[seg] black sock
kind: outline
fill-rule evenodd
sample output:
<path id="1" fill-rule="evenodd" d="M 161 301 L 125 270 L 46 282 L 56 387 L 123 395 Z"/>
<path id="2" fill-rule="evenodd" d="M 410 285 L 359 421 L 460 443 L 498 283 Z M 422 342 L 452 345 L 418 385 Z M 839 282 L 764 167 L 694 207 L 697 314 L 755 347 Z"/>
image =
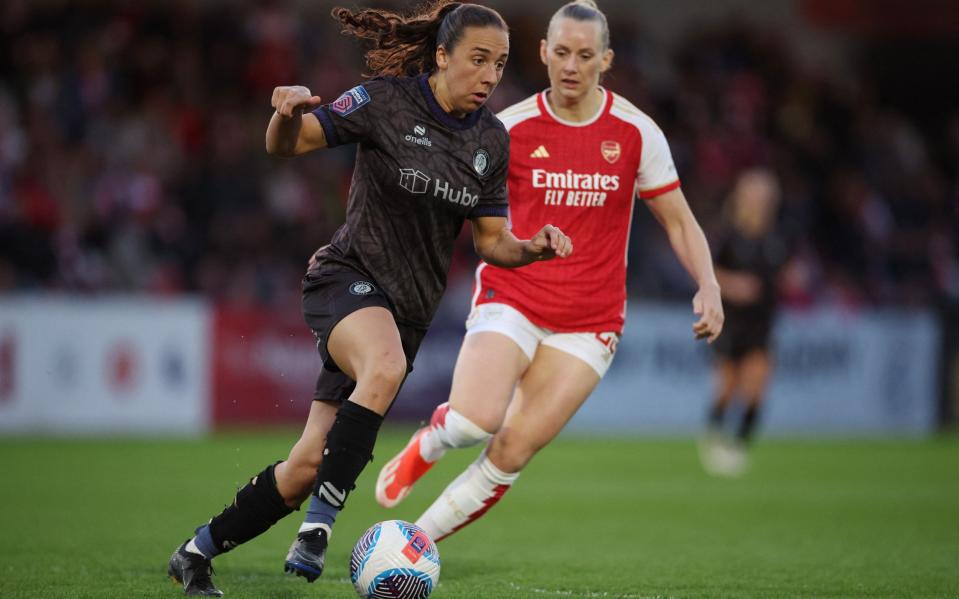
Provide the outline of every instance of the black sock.
<path id="1" fill-rule="evenodd" d="M 722 428 L 723 421 L 726 407 L 725 404 L 717 402 L 712 405 L 708 418 L 708 425 L 710 429 L 718 430 Z"/>
<path id="2" fill-rule="evenodd" d="M 294 510 L 288 507 L 277 489 L 274 473 L 275 464 L 266 468 L 238 491 L 233 503 L 212 519 L 208 525 L 204 525 L 197 529 L 198 538 L 208 533 L 213 545 L 213 555 L 207 555 L 208 558 L 227 551 L 254 538 L 267 530 L 274 524 Z"/>
<path id="3" fill-rule="evenodd" d="M 749 442 L 753 434 L 758 416 L 759 408 L 758 404 L 750 404 L 744 412 L 737 435 L 738 439 L 745 444 Z"/>
<path id="4" fill-rule="evenodd" d="M 314 494 L 322 501 L 335 508 L 340 509 L 344 507 L 349 492 L 353 490 L 357 479 L 364 468 L 373 458 L 372 452 L 383 417 L 371 410 L 350 401 L 345 401 L 337 413 L 336 418 L 327 435 L 323 460 L 318 470 Z"/>

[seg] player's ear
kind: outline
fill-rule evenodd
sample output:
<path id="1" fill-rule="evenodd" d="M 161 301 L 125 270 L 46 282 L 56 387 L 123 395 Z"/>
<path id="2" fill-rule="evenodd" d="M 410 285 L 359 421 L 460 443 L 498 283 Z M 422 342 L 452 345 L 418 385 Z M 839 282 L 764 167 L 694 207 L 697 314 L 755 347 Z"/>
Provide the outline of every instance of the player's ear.
<path id="1" fill-rule="evenodd" d="M 546 39 L 542 39 L 540 46 L 540 57 L 543 64 L 547 66 L 547 52 L 548 44 Z"/>
<path id="2" fill-rule="evenodd" d="M 612 67 L 614 56 L 614 51 L 611 49 L 607 49 L 603 54 L 601 72 L 604 73 L 608 71 Z"/>
<path id="3" fill-rule="evenodd" d="M 446 70 L 449 65 L 449 56 L 445 47 L 441 45 L 442 46 L 437 47 L 435 55 L 435 59 L 438 69 L 442 70 Z"/>

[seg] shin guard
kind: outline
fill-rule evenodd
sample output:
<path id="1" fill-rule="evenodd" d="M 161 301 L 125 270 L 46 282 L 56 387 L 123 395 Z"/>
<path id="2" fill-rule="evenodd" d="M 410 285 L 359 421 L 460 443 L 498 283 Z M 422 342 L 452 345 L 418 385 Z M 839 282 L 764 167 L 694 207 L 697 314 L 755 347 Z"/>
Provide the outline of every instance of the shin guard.
<path id="1" fill-rule="evenodd" d="M 220 553 L 228 551 L 252 539 L 266 531 L 274 524 L 294 510 L 286 505 L 277 488 L 274 472 L 275 464 L 269 466 L 256 476 L 246 485 L 238 491 L 233 503 L 210 521 L 209 529 L 213 542 Z"/>

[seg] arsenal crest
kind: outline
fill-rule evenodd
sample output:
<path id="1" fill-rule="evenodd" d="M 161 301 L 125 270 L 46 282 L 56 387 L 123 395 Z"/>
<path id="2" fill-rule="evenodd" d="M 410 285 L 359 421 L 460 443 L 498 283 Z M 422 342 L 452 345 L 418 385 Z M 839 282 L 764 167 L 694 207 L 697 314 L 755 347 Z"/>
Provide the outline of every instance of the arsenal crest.
<path id="1" fill-rule="evenodd" d="M 601 145 L 601 152 L 605 160 L 611 164 L 612 164 L 618 161 L 621 155 L 621 147 L 619 143 L 615 141 L 603 141 Z"/>

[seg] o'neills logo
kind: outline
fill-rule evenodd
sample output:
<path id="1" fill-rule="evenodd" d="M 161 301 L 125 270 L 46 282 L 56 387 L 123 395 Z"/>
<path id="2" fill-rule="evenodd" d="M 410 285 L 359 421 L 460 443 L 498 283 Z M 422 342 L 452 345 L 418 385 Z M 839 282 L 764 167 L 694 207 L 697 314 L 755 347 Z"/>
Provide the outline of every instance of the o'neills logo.
<path id="1" fill-rule="evenodd" d="M 561 173 L 551 172 L 540 169 L 532 169 L 532 183 L 534 188 L 554 188 L 572 190 L 601 191 L 617 191 L 620 187 L 620 177 L 616 175 L 605 175 L 598 173 L 587 174 L 577 173 L 570 170 Z"/>

